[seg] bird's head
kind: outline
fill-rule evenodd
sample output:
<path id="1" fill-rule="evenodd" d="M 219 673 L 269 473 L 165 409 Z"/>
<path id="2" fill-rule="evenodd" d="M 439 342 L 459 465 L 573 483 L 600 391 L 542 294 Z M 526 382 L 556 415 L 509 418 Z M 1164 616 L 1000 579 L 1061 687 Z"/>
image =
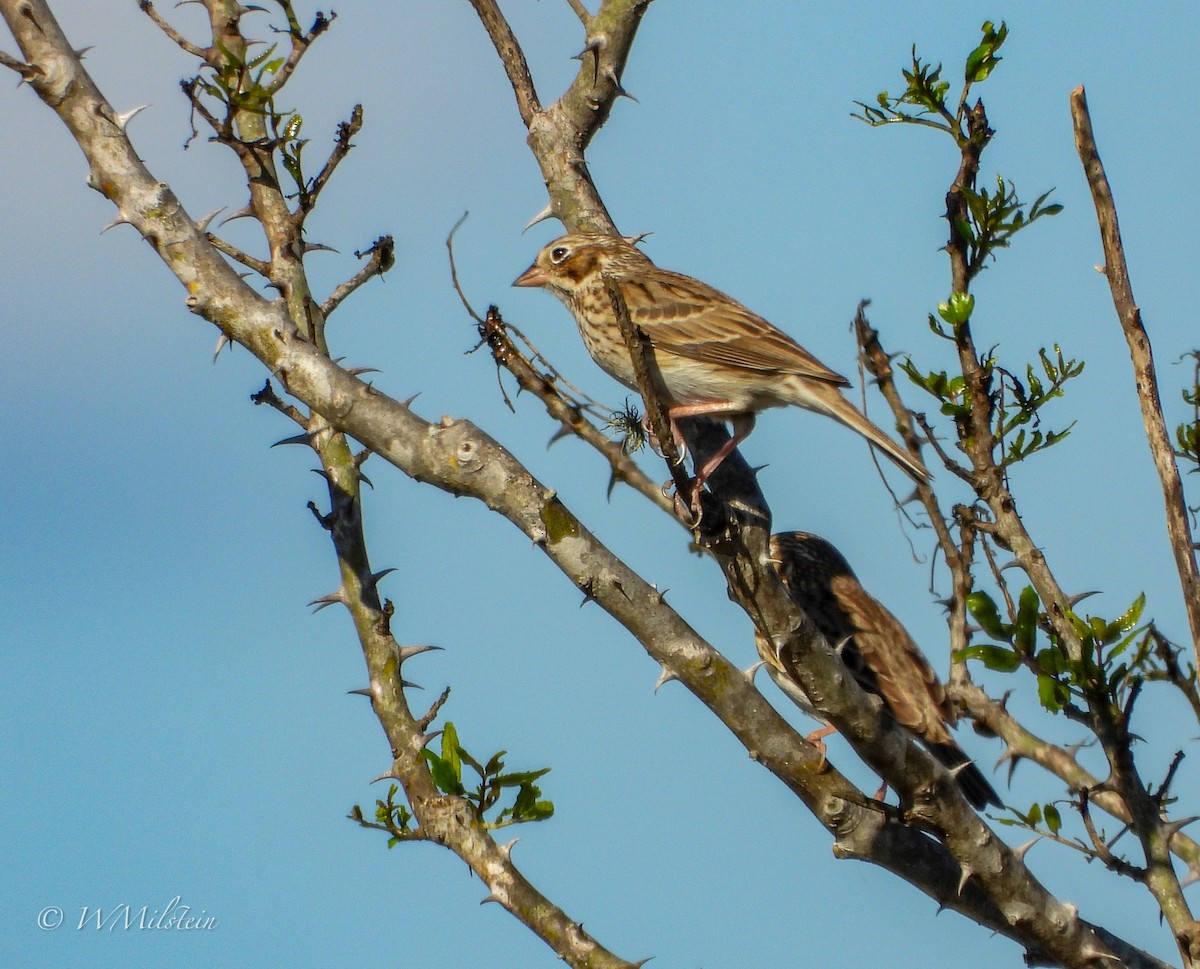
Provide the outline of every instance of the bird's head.
<path id="1" fill-rule="evenodd" d="M 513 285 L 520 287 L 543 287 L 564 296 L 570 296 L 585 286 L 596 283 L 606 274 L 620 279 L 633 268 L 642 268 L 651 264 L 649 258 L 624 238 L 597 233 L 573 233 L 558 238 L 543 248 L 532 265 L 515 280 Z"/>
<path id="2" fill-rule="evenodd" d="M 801 592 L 825 586 L 838 576 L 854 577 L 854 573 L 846 560 L 837 549 L 824 539 L 811 533 L 795 531 L 772 534 L 769 541 L 769 553 L 773 564 L 789 592 L 803 600 L 807 597 Z"/>

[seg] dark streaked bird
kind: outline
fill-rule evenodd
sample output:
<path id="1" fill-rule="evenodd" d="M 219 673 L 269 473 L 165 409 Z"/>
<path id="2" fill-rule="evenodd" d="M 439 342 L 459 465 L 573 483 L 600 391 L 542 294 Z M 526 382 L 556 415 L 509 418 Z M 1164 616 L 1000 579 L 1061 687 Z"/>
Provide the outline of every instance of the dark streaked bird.
<path id="1" fill-rule="evenodd" d="M 777 533 L 770 538 L 770 554 L 784 586 L 838 653 L 864 689 L 879 696 L 890 715 L 925 745 L 932 755 L 954 773 L 959 786 L 973 807 L 1003 806 L 998 794 L 948 731 L 958 719 L 935 672 L 900 622 L 862 587 L 845 559 L 828 541 L 806 532 Z M 790 698 L 809 714 L 823 720 L 789 670 L 788 657 L 779 655 L 765 636 L 756 632 L 756 646 L 773 679 Z M 829 726 L 809 736 L 815 742 L 835 729 Z"/>
<path id="2" fill-rule="evenodd" d="M 645 254 L 625 239 L 594 233 L 565 234 L 545 247 L 513 285 L 546 288 L 564 302 L 574 317 L 588 352 L 600 367 L 625 386 L 637 390 L 633 366 L 605 287 L 605 276 L 615 280 L 628 306 L 630 317 L 650 341 L 672 427 L 679 418 L 704 415 L 731 420 L 732 438 L 697 471 L 697 491 L 728 454 L 752 432 L 757 412 L 771 407 L 794 405 L 829 416 L 858 432 L 919 482 L 929 480 L 927 468 L 857 410 L 841 393 L 848 380 L 826 367 L 782 331 L 729 296 L 696 279 L 658 268 Z"/>

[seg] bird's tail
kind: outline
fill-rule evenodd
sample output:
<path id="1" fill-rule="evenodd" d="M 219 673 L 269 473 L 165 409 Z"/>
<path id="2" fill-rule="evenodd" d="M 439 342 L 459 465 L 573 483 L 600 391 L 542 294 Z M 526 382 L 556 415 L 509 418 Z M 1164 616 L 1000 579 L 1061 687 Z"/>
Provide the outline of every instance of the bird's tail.
<path id="1" fill-rule="evenodd" d="M 911 454 L 872 422 L 844 397 L 839 389 L 832 385 L 815 386 L 812 380 L 805 380 L 793 385 L 794 395 L 793 402 L 802 407 L 828 415 L 861 435 L 878 448 L 918 483 L 927 483 L 932 476 L 919 458 Z"/>
<path id="2" fill-rule="evenodd" d="M 957 744 L 926 744 L 931 754 L 950 771 L 954 773 L 956 781 L 967 799 L 978 811 L 989 805 L 1003 807 L 1000 797 L 980 770 Z"/>

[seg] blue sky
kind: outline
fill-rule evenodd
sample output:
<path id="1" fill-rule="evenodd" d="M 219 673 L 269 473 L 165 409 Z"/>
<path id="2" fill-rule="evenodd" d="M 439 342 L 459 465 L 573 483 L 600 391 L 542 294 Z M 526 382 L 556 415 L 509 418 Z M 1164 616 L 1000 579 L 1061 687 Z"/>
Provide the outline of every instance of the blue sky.
<path id="1" fill-rule="evenodd" d="M 99 235 L 112 208 L 84 185 L 85 164 L 60 124 L 25 87 L 0 94 L 0 224 L 7 228 L 0 278 L 5 324 L 0 616 L 5 632 L 0 798 L 9 833 L 0 846 L 0 963 L 26 967 L 359 965 L 385 958 L 406 966 L 552 967 L 554 956 L 496 906 L 478 906 L 486 892 L 453 855 L 425 844 L 395 848 L 343 819 L 352 804 L 373 805 L 389 751 L 366 702 L 345 692 L 365 684 L 362 659 L 344 614 L 305 606 L 337 585 L 334 557 L 304 504 L 324 497 L 307 452 L 267 447 L 293 430 L 248 400 L 265 376 L 245 351 L 211 359 L 216 332 L 186 311 L 176 282 L 127 226 Z M 898 88 L 911 43 L 954 73 L 985 19 L 1006 20 L 1012 32 L 994 77 L 979 89 L 998 135 L 984 162 L 1032 198 L 1053 186 L 1065 212 L 1030 229 L 977 283 L 977 337 L 1018 369 L 1055 341 L 1088 367 L 1048 420 L 1078 425 L 1066 443 L 1013 474 L 1021 512 L 1069 591 L 1101 590 L 1094 610 L 1116 614 L 1141 591 L 1167 635 L 1187 638 L 1152 466 L 1142 438 L 1126 352 L 1103 279 L 1094 216 L 1073 146 L 1067 96 L 1084 83 L 1119 208 L 1135 290 L 1154 343 L 1169 420 L 1185 419 L 1178 392 L 1191 370 L 1174 362 L 1197 344 L 1193 302 L 1196 130 L 1188 106 L 1195 83 L 1196 5 L 913 3 L 867 2 L 854 5 L 655 3 L 648 12 L 624 78 L 638 102 L 621 101 L 588 155 L 592 173 L 622 231 L 654 231 L 645 248 L 657 262 L 716 284 L 790 332 L 833 369 L 854 372 L 848 323 L 863 296 L 889 347 L 946 367 L 923 322 L 949 287 L 939 211 L 956 163 L 951 143 L 922 130 L 870 130 L 849 117 L 853 101 Z M 405 668 L 431 699 L 451 685 L 446 714 L 476 755 L 507 748 L 511 768 L 554 767 L 542 785 L 557 815 L 523 830 L 514 857 L 528 877 L 619 955 L 671 966 L 860 965 L 886 952 L 894 965 L 1013 966 L 1020 953 L 877 870 L 832 859 L 826 834 L 678 684 L 652 692 L 659 671 L 622 629 L 591 605 L 504 521 L 372 463 L 367 535 L 403 640 L 444 646 Z M 589 362 L 565 311 L 546 295 L 508 287 L 558 227 L 521 228 L 546 201 L 502 72 L 467 3 L 347 4 L 288 90 L 317 160 L 354 103 L 363 102 L 367 124 L 312 222 L 310 237 L 341 251 L 309 258 L 323 293 L 356 269 L 352 253 L 387 231 L 397 238 L 397 269 L 347 302 L 330 323 L 335 355 L 383 370 L 376 383 L 429 418 L 466 415 L 502 441 L 717 646 L 745 667 L 755 658 L 748 620 L 727 601 L 717 568 L 687 553 L 683 532 L 627 490 L 606 501 L 604 467 L 578 442 L 545 443 L 553 430 L 532 399 L 504 409 L 493 370 L 451 288 L 443 240 L 463 211 L 472 213 L 456 239 L 460 279 L 477 307 L 496 302 L 576 384 L 614 405 L 625 395 Z M 765 414 L 744 452 L 758 465 L 779 527 L 815 530 L 832 540 L 944 671 L 946 633 L 929 587 L 929 537 L 903 531 L 859 439 L 798 410 Z M 151 104 L 130 127 L 141 156 L 196 216 L 246 199 L 233 159 L 202 141 L 183 153 L 189 120 L 177 82 L 191 66 L 130 4 L 56 0 L 54 10 L 116 108 Z M 1047 844 L 1029 855 L 1034 871 L 1085 915 L 1168 959 L 1174 948 L 1144 894 Z M 545 102 L 555 98 L 577 67 L 580 26 L 561 0 L 505 3 Z M 198 933 L 75 930 L 83 907 L 161 909 L 175 897 L 219 923 Z M 1151 776 L 1195 738 L 1184 707 L 1161 690 L 1143 707 L 1144 761 Z M 1025 766 L 1002 795 L 1021 807 L 1057 791 Z M 876 782 L 834 737 L 830 758 L 871 791 Z M 1016 698 L 1035 728 L 1065 743 L 1081 738 Z M 966 730 L 961 740 L 989 770 L 999 748 Z M 66 915 L 57 932 L 37 929 L 37 913 L 56 904 Z M 1200 794 L 1189 759 L 1179 781 L 1185 804 Z M 169 14 L 198 38 L 198 7 Z M 250 223 L 228 226 L 229 238 L 256 248 Z"/>

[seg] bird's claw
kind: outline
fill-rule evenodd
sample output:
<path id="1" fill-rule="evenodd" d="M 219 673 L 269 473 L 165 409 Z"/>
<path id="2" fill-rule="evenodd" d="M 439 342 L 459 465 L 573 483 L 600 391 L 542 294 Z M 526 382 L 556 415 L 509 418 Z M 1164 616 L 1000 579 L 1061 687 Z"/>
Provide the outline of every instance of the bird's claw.
<path id="1" fill-rule="evenodd" d="M 702 487 L 693 479 L 691 490 L 690 499 L 686 502 L 676 489 L 673 499 L 673 510 L 676 517 L 687 527 L 693 530 L 698 528 L 702 519 L 702 512 L 701 499 Z M 662 485 L 662 492 L 665 497 L 671 497 L 672 490 L 676 488 L 673 478 Z"/>

